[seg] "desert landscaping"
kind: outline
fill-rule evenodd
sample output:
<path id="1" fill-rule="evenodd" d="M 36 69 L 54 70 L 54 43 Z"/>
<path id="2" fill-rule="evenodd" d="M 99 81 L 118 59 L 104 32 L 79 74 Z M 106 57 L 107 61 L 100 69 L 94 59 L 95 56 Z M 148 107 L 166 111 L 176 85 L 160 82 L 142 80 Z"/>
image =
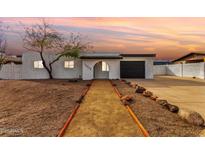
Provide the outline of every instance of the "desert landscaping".
<path id="1" fill-rule="evenodd" d="M 165 76 L 155 76 L 153 80 L 135 79 L 130 79 L 127 81 L 132 81 L 136 83 L 138 82 L 141 86 L 145 87 L 150 91 L 151 91 L 160 98 L 169 100 L 171 103 L 176 105 L 182 108 L 193 110 L 199 112 L 205 119 L 205 104 L 204 99 L 205 101 L 205 80 L 203 79 L 194 78 L 188 77 Z"/>
<path id="2" fill-rule="evenodd" d="M 145 87 L 139 86 L 140 82 L 131 82 L 124 80 L 111 80 L 110 84 L 107 80 L 94 80 L 94 84 L 90 81 L 76 80 L 0 80 L 0 86 L 1 90 L 0 97 L 0 117 L 1 121 L 0 126 L 0 136 L 57 136 L 69 118 L 78 103 L 80 103 L 80 106 L 76 114 L 73 116 L 70 124 L 66 126 L 64 136 L 143 136 L 138 125 L 133 120 L 124 106 L 129 106 L 138 119 L 142 126 L 147 132 L 149 136 L 157 137 L 180 136 L 186 137 L 195 136 L 201 136 L 203 130 L 203 133 L 205 128 L 203 118 L 196 111 L 191 114 L 176 105 L 170 104 L 168 100 L 161 99 L 152 92 L 145 89 Z M 91 84 L 91 91 L 85 94 L 85 99 L 82 100 L 82 95 Z M 111 85 L 115 88 L 121 96 L 118 97 Z"/>
<path id="3" fill-rule="evenodd" d="M 0 97 L 0 136 L 57 136 L 60 130 L 63 126 L 66 120 L 71 113 L 76 104 L 76 102 L 80 97 L 82 92 L 86 89 L 86 85 L 89 81 L 70 82 L 67 80 L 0 80 L 0 90 L 1 88 Z"/>
<path id="4" fill-rule="evenodd" d="M 112 82 L 114 83 L 119 91 L 123 96 L 127 95 L 131 96 L 133 100 L 129 103 L 129 105 L 139 119 L 142 124 L 151 136 L 200 136 L 201 131 L 204 129 L 204 126 L 197 126 L 189 123 L 185 120 L 182 119 L 178 114 L 174 113 L 175 111 L 170 112 L 167 108 L 162 105 L 161 105 L 155 100 L 147 95 L 148 96 L 145 96 L 141 93 L 135 93 L 136 89 L 136 88 L 131 87 L 134 86 L 129 82 L 117 80 L 113 80 Z"/>

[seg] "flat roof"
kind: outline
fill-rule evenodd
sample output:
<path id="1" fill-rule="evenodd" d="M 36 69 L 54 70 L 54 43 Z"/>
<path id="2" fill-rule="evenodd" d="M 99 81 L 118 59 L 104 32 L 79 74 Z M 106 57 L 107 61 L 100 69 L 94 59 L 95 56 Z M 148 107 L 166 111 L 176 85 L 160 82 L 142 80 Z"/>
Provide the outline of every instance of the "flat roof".
<path id="1" fill-rule="evenodd" d="M 121 56 L 126 57 L 156 57 L 156 54 L 121 54 Z"/>
<path id="2" fill-rule="evenodd" d="M 81 53 L 80 56 L 81 59 L 122 59 L 122 55 L 121 57 L 120 53 L 116 52 L 83 52 L 85 53 Z"/>
<path id="3" fill-rule="evenodd" d="M 121 59 L 124 57 L 120 56 L 116 56 L 118 57 L 114 56 L 82 56 L 79 58 L 84 59 Z"/>
<path id="4" fill-rule="evenodd" d="M 156 57 L 156 54 L 121 54 L 117 52 L 85 52 L 81 54 L 80 57 L 82 59 L 122 59 L 124 57 Z"/>

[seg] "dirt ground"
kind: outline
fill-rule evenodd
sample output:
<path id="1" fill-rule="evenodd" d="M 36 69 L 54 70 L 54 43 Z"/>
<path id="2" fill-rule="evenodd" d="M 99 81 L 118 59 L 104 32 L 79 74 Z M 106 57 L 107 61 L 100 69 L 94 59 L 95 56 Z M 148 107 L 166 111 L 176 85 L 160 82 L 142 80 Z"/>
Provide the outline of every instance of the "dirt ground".
<path id="1" fill-rule="evenodd" d="M 143 86 L 158 96 L 163 99 L 167 99 L 170 103 L 174 104 L 182 108 L 193 110 L 199 112 L 205 119 L 205 80 L 201 79 L 196 79 L 185 77 L 165 76 L 155 76 L 153 80 L 139 79 L 131 80 L 135 82 L 136 82 L 140 85 Z"/>
<path id="2" fill-rule="evenodd" d="M 66 80 L 20 80 L 0 80 L 0 136 L 56 136 L 62 127 L 75 106 L 76 102 L 85 88 L 88 81 L 81 81 L 74 83 L 69 82 Z"/>
<path id="3" fill-rule="evenodd" d="M 114 80 L 113 83 L 114 83 L 118 86 L 117 87 L 121 94 L 125 95 L 128 94 L 134 94 L 135 98 L 135 103 L 131 104 L 130 106 L 133 110 L 146 130 L 149 132 L 150 136 L 161 137 L 175 136 L 179 137 L 182 136 L 199 136 L 199 134 L 203 128 L 201 127 L 191 125 L 181 119 L 177 114 L 169 112 L 168 110 L 164 109 L 158 104 L 154 101 L 141 95 L 142 94 L 135 94 L 135 89 L 130 87 L 126 84 L 122 83 L 118 80 Z"/>
<path id="4" fill-rule="evenodd" d="M 135 123 L 126 108 L 121 103 L 120 99 L 115 92 L 111 84 L 108 80 L 94 80 L 92 85 L 81 105 L 77 113 L 65 132 L 64 136 L 84 136 L 91 137 L 89 136 L 100 137 L 117 137 L 128 136 L 132 137 L 137 136 L 143 136 L 141 131 Z"/>

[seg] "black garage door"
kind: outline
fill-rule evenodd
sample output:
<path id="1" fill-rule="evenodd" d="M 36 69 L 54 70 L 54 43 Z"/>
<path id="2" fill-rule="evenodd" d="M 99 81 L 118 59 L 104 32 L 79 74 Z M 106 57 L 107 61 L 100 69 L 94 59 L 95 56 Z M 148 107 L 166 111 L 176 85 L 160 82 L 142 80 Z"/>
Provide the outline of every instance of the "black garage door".
<path id="1" fill-rule="evenodd" d="M 121 61 L 120 64 L 120 77 L 123 78 L 145 78 L 145 61 Z"/>

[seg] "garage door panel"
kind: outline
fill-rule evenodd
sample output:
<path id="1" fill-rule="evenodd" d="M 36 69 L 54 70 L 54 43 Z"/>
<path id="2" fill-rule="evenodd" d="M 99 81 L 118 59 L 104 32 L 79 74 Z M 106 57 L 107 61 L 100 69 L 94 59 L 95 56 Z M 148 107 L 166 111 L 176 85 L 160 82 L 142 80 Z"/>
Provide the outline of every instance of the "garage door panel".
<path id="1" fill-rule="evenodd" d="M 120 64 L 120 77 L 123 78 L 145 78 L 145 61 L 121 61 Z"/>

